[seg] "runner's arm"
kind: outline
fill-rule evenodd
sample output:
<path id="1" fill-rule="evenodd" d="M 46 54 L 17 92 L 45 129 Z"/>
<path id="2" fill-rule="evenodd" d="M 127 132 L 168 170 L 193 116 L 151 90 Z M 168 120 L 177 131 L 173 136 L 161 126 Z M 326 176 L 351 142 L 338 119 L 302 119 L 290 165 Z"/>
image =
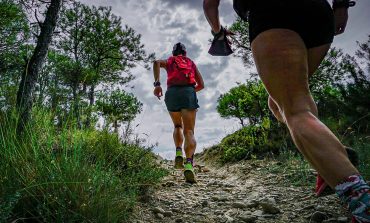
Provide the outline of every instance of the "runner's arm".
<path id="1" fill-rule="evenodd" d="M 153 93 L 159 100 L 162 95 L 163 97 L 163 92 L 161 87 L 160 84 L 160 68 L 165 68 L 167 65 L 167 61 L 165 60 L 156 60 L 153 62 L 153 66 L 154 82 L 154 89 Z"/>
<path id="2" fill-rule="evenodd" d="M 356 2 L 355 1 L 345 0 L 333 0 L 333 9 L 335 24 L 335 35 L 338 35 L 344 33 L 345 30 L 347 25 L 348 19 L 348 8 L 351 7 L 355 6 Z"/>
<path id="3" fill-rule="evenodd" d="M 220 2 L 220 0 L 204 0 L 203 3 L 203 8 L 205 16 L 212 29 L 213 32 L 215 33 L 219 33 L 221 29 L 221 27 L 219 17 L 219 13 L 218 9 Z"/>
<path id="4" fill-rule="evenodd" d="M 165 60 L 155 60 L 153 63 L 153 68 L 154 80 L 155 82 L 159 82 L 160 80 L 160 68 L 165 68 L 167 65 L 167 61 Z"/>
<path id="5" fill-rule="evenodd" d="M 204 82 L 201 74 L 198 69 L 197 67 L 196 69 L 195 78 L 197 83 L 195 89 L 196 93 L 197 92 L 201 90 L 204 89 Z"/>

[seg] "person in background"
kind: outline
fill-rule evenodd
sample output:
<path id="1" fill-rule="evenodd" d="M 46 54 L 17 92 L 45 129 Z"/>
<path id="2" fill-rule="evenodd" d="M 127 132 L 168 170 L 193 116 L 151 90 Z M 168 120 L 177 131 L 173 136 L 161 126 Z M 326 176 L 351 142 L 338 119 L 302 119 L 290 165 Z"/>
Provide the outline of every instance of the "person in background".
<path id="1" fill-rule="evenodd" d="M 370 222 L 370 187 L 349 160 L 344 146 L 325 124 L 317 118 L 317 108 L 309 90 L 308 81 L 309 76 L 315 72 L 328 51 L 335 35 L 343 33 L 346 27 L 348 16 L 348 8 L 354 6 L 354 2 L 347 0 L 334 0 L 332 6 L 325 0 L 276 0 L 272 1 L 260 0 L 234 0 L 234 9 L 242 19 L 249 22 L 249 35 L 253 57 L 260 77 L 269 95 L 269 106 L 275 117 L 286 124 L 295 143 L 299 150 L 314 168 L 318 171 L 324 182 L 334 189 L 341 200 L 349 209 L 353 217 L 352 222 Z M 204 0 L 203 9 L 214 35 L 222 37 L 231 33 L 220 25 L 218 8 L 220 0 Z"/>
<path id="2" fill-rule="evenodd" d="M 178 42 L 173 47 L 172 56 L 165 60 L 156 60 L 153 65 L 154 79 L 154 95 L 160 99 L 163 95 L 160 80 L 160 68 L 164 68 L 167 72 L 167 90 L 165 94 L 165 103 L 173 123 L 174 127 L 173 138 L 176 149 L 175 168 L 179 169 L 184 168 L 184 172 L 185 180 L 190 183 L 195 183 L 196 181 L 193 168 L 194 160 L 194 155 L 196 148 L 196 141 L 194 135 L 194 130 L 197 110 L 199 107 L 196 93 L 204 88 L 204 84 L 202 76 L 194 62 L 186 56 L 187 54 L 184 44 Z M 184 166 L 183 152 L 182 149 L 183 143 L 186 158 Z"/>

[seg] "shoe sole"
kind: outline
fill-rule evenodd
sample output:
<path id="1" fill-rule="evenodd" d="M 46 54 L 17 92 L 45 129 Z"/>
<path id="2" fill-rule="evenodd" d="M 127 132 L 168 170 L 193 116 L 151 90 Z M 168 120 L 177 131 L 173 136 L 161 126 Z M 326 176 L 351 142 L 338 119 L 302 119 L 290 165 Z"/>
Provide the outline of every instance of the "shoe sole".
<path id="1" fill-rule="evenodd" d="M 185 178 L 186 182 L 192 183 L 196 183 L 194 172 L 190 170 L 185 170 L 184 173 Z"/>
<path id="2" fill-rule="evenodd" d="M 182 157 L 179 156 L 175 158 L 175 163 L 174 168 L 177 169 L 183 169 L 184 167 L 183 161 L 184 162 Z"/>

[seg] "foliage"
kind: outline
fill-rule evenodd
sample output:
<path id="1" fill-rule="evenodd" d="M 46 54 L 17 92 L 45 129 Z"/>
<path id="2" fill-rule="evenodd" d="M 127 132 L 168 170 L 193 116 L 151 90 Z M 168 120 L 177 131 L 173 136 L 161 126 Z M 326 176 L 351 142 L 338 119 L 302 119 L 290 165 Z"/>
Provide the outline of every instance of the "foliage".
<path id="1" fill-rule="evenodd" d="M 54 128 L 51 113 L 34 111 L 35 119 L 28 128 L 24 138 L 20 139 L 16 137 L 14 119 L 0 115 L 1 124 L 0 129 L 0 167 L 2 171 L 0 178 L 0 222 L 11 221 L 18 219 L 31 219 L 42 222 L 121 222 L 127 219 L 135 203 L 145 188 L 158 182 L 164 174 L 163 170 L 158 169 L 153 156 L 149 148 L 143 148 L 138 145 L 122 144 L 117 135 L 93 130 L 79 130 L 65 127 L 58 130 Z"/>
<path id="2" fill-rule="evenodd" d="M 276 126 L 271 125 L 269 119 L 264 119 L 261 125 L 251 125 L 243 128 L 227 136 L 221 141 L 220 146 L 223 152 L 222 157 L 222 162 L 233 162 L 238 161 L 244 159 L 257 158 L 262 157 L 268 154 L 278 153 L 282 146 L 291 148 L 292 144 L 287 137 L 288 135 L 286 131 L 281 131 L 280 128 L 276 128 Z"/>
<path id="3" fill-rule="evenodd" d="M 23 68 L 22 64 L 24 63 L 24 58 L 27 53 L 27 47 L 26 43 L 29 38 L 29 27 L 26 15 L 23 11 L 22 8 L 13 1 L 9 0 L 0 0 L 0 10 L 1 14 L 0 23 L 0 74 L 0 106 L 2 110 L 9 110 L 11 105 L 15 104 L 16 99 L 17 83 L 18 79 L 22 72 Z"/>
<path id="4" fill-rule="evenodd" d="M 120 90 L 115 90 L 108 94 L 109 95 L 103 94 L 100 95 L 98 100 L 96 103 L 98 112 L 99 110 L 107 121 L 114 124 L 115 130 L 117 133 L 117 128 L 119 123 L 126 122 L 131 122 L 136 116 L 136 115 L 140 113 L 142 109 L 142 104 L 133 94 Z"/>
<path id="5" fill-rule="evenodd" d="M 221 117 L 226 118 L 235 118 L 239 119 L 240 123 L 244 128 L 245 125 L 244 120 L 248 118 L 248 125 L 254 125 L 261 124 L 264 117 L 268 117 L 269 113 L 267 105 L 267 101 L 268 95 L 261 81 L 251 80 L 244 84 L 240 84 L 236 87 L 232 88 L 229 92 L 221 95 L 218 100 L 217 110 Z"/>
<path id="6" fill-rule="evenodd" d="M 349 55 L 344 55 L 342 51 L 335 48 L 331 49 L 319 68 L 310 79 L 310 89 L 318 106 L 319 116 L 337 132 L 341 133 L 345 132 L 348 127 L 352 127 L 355 122 L 355 126 L 364 130 L 368 129 L 368 124 L 365 122 L 358 122 L 356 121 L 365 118 L 370 115 L 370 106 L 368 98 L 370 97 L 370 81 L 369 74 L 364 72 L 359 65 L 357 61 L 360 61 L 361 58 L 356 58 Z M 360 50 L 356 53 L 359 54 Z"/>
<path id="7" fill-rule="evenodd" d="M 268 163 L 262 170 L 262 173 L 269 173 L 278 174 L 278 177 L 276 179 L 276 183 L 281 181 L 290 185 L 299 186 L 308 186 L 313 187 L 315 180 L 315 171 L 311 167 L 309 163 L 304 159 L 302 155 L 295 151 L 283 149 L 276 157 L 263 160 L 263 162 Z"/>
<path id="8" fill-rule="evenodd" d="M 243 63 L 246 67 L 250 67 L 253 63 L 252 59 L 250 43 L 249 42 L 249 23 L 244 21 L 240 18 L 238 17 L 236 21 L 234 22 L 230 28 L 230 32 L 231 31 L 236 35 L 233 35 L 231 39 L 232 41 L 232 45 L 235 46 L 234 55 L 241 58 L 243 62 Z"/>
<path id="9" fill-rule="evenodd" d="M 26 16 L 21 7 L 14 2 L 10 0 L 0 0 L 0 10 L 2 13 L 0 21 L 0 37 L 1 35 L 0 44 L 0 55 L 10 52 L 15 53 L 20 46 L 27 40 L 29 32 L 29 28 Z"/>

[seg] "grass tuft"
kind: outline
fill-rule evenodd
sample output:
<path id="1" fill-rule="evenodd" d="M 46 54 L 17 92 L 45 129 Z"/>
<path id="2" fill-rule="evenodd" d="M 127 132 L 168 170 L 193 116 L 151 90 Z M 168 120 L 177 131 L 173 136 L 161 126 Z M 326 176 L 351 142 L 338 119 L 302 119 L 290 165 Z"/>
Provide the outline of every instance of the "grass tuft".
<path id="1" fill-rule="evenodd" d="M 26 133 L 21 137 L 17 136 L 15 130 L 15 120 L 10 117 L 0 116 L 0 168 L 2 172 L 0 176 L 0 222 L 7 222 L 17 220 L 43 222 L 121 222 L 128 218 L 143 190 L 159 182 L 166 173 L 157 166 L 150 148 L 144 148 L 139 145 L 123 144 L 117 135 L 106 131 L 86 130 L 80 130 L 67 125 L 59 129 L 55 128 L 48 113 L 36 111 L 33 123 L 28 126 Z"/>

